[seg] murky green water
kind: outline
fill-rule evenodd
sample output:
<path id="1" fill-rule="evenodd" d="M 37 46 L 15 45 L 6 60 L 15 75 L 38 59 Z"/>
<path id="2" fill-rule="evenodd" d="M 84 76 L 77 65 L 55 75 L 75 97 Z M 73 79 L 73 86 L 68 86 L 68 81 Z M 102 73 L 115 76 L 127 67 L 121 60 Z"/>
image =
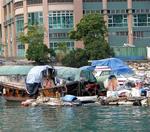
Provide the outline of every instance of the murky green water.
<path id="1" fill-rule="evenodd" d="M 99 106 L 95 105 L 90 106 L 88 105 L 80 107 L 56 107 L 58 108 L 52 107 L 21 107 L 20 104 L 16 103 L 9 103 L 0 98 L 0 132 L 105 132 L 123 132 L 121 131 L 130 132 L 136 131 L 140 132 L 142 131 L 149 132 L 150 130 L 150 107 L 141 107 L 121 106 Z"/>

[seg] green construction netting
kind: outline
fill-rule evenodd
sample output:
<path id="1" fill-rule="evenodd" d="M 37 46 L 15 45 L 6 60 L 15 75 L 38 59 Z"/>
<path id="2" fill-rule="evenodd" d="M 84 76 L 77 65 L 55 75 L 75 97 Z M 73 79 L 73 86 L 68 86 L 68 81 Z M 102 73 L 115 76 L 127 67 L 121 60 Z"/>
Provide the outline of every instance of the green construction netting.
<path id="1" fill-rule="evenodd" d="M 0 66 L 0 76 L 5 75 L 27 75 L 27 74 L 29 71 L 33 66 L 29 65 L 19 65 L 21 66 L 17 65 L 11 65 L 7 66 Z"/>

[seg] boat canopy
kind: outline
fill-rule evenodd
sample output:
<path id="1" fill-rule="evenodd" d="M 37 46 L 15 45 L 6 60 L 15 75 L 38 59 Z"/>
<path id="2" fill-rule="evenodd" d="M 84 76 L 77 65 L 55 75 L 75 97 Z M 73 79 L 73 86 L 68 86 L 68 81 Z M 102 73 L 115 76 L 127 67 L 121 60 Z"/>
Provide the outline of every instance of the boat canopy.
<path id="1" fill-rule="evenodd" d="M 35 66 L 28 72 L 26 80 L 27 83 L 31 83 L 31 84 L 36 82 L 37 83 L 41 82 L 41 81 L 43 77 L 42 73 L 43 71 L 47 71 L 48 73 L 48 69 L 54 70 L 55 69 L 51 66 L 47 65 L 42 65 L 40 66 Z"/>
<path id="2" fill-rule="evenodd" d="M 96 82 L 96 78 L 94 76 L 91 71 L 84 69 L 77 68 L 67 67 L 55 67 L 55 68 L 57 72 L 57 77 L 60 78 L 65 79 L 63 80 L 74 81 L 81 81 L 83 79 L 90 82 Z"/>
<path id="3" fill-rule="evenodd" d="M 5 66 L 0 66 L 0 76 L 15 75 L 27 75 L 31 68 L 35 66 L 29 65 L 6 65 L 8 66 L 3 65 Z"/>

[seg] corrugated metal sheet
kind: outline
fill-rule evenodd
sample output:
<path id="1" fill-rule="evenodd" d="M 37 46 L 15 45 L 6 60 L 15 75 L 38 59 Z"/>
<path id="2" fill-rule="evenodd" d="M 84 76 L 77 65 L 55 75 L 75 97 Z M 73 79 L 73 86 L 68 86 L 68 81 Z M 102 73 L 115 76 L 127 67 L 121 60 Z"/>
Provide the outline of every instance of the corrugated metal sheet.
<path id="1" fill-rule="evenodd" d="M 115 57 L 125 60 L 140 60 L 147 59 L 147 51 L 146 47 L 113 47 L 115 53 Z"/>
<path id="2" fill-rule="evenodd" d="M 27 65 L 21 65 L 23 66 L 15 65 L 11 65 L 7 66 L 0 66 L 0 76 L 5 75 L 27 75 L 27 74 L 29 71 L 33 66 L 29 65 L 31 66 Z"/>

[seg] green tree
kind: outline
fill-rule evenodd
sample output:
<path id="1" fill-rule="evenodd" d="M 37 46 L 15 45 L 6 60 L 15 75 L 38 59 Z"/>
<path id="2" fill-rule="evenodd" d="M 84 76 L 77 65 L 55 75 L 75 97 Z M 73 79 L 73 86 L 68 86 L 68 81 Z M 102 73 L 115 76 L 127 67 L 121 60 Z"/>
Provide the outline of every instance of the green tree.
<path id="1" fill-rule="evenodd" d="M 62 42 L 58 44 L 58 46 L 57 50 L 63 51 L 65 53 L 69 52 L 68 51 L 67 43 L 66 42 Z"/>
<path id="2" fill-rule="evenodd" d="M 80 21 L 80 23 L 78 23 L 76 27 L 77 27 L 76 30 L 71 31 L 69 35 L 70 37 L 71 38 L 77 40 L 83 40 L 85 45 L 89 42 L 90 39 L 94 39 L 93 40 L 101 38 L 104 39 L 104 38 L 107 33 L 107 28 L 106 28 L 104 20 L 102 15 L 95 13 L 91 14 L 89 14 L 84 16 Z"/>
<path id="3" fill-rule="evenodd" d="M 66 55 L 62 61 L 62 63 L 64 66 L 77 67 L 77 68 L 83 66 L 83 65 L 87 65 L 88 64 L 88 60 L 89 58 L 87 53 L 86 50 L 82 49 L 77 49 L 70 51 L 70 53 Z"/>
<path id="4" fill-rule="evenodd" d="M 43 44 L 44 36 L 44 28 L 42 26 L 36 25 L 29 25 L 24 28 L 25 29 L 29 30 L 27 32 L 27 33 L 22 32 L 19 37 L 19 40 L 24 43 L 31 44 L 36 44 L 34 43 L 39 44 Z"/>
<path id="5" fill-rule="evenodd" d="M 62 61 L 69 52 L 69 50 L 67 46 L 67 43 L 63 42 L 59 43 L 58 43 L 56 51 L 56 58 L 59 63 L 62 63 Z"/>
<path id="6" fill-rule="evenodd" d="M 26 56 L 28 60 L 32 60 L 36 62 L 38 64 L 45 64 L 49 62 L 49 56 L 48 58 L 49 50 L 45 44 L 30 44 L 27 50 L 26 55 Z"/>
<path id="7" fill-rule="evenodd" d="M 85 16 L 84 16 L 81 20 L 79 24 L 77 24 L 76 28 L 77 29 L 70 32 L 69 35 L 71 39 L 74 39 L 78 41 L 78 40 L 82 40 L 84 43 L 85 49 L 88 55 L 89 55 L 89 59 L 101 59 L 109 57 L 114 56 L 114 53 L 105 39 L 105 37 L 107 34 L 107 29 L 102 15 L 98 14 L 89 14 Z"/>
<path id="8" fill-rule="evenodd" d="M 50 54 L 52 57 L 56 57 L 56 53 L 54 49 L 50 48 L 49 50 Z"/>
<path id="9" fill-rule="evenodd" d="M 25 43 L 23 44 L 27 43 L 29 45 L 27 50 L 26 55 L 27 59 L 30 60 L 34 61 L 38 64 L 44 64 L 48 62 L 49 60 L 49 55 L 50 51 L 46 45 L 45 45 L 43 41 L 44 39 L 44 30 L 42 26 L 35 25 L 31 25 L 26 27 L 24 27 L 28 29 L 27 33 L 25 34 L 26 33 L 21 33 L 19 37 L 20 42 Z"/>

